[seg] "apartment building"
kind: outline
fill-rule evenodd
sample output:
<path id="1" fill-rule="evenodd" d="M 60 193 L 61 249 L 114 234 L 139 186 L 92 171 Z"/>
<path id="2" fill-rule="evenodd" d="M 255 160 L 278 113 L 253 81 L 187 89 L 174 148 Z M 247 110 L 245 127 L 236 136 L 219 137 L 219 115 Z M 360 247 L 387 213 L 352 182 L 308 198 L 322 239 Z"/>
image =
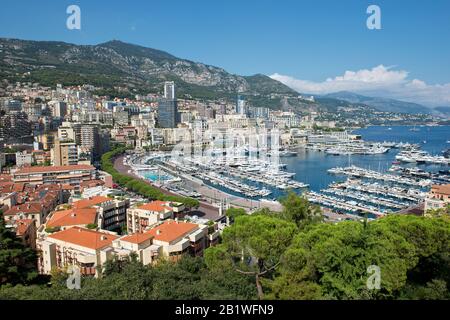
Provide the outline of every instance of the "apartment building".
<path id="1" fill-rule="evenodd" d="M 62 187 L 58 185 L 46 186 L 41 186 L 36 188 L 30 187 L 25 188 L 25 186 L 21 185 L 22 188 L 15 192 L 9 197 L 10 201 L 8 201 L 9 207 L 3 214 L 7 222 L 18 221 L 18 220 L 29 219 L 36 221 L 36 226 L 38 227 L 46 221 L 48 214 L 64 201 L 65 193 Z"/>
<path id="2" fill-rule="evenodd" d="M 74 227 L 80 227 L 92 229 L 100 229 L 104 231 L 119 231 L 126 223 L 126 210 L 129 205 L 129 199 L 121 200 L 100 196 L 96 196 L 61 206 L 57 210 L 50 213 L 44 225 L 40 226 L 38 230 L 39 234 L 45 234 L 51 232 L 59 231 Z"/>
<path id="3" fill-rule="evenodd" d="M 96 179 L 96 172 L 95 167 L 88 165 L 70 165 L 66 166 L 38 166 L 21 168 L 12 173 L 13 182 L 18 183 L 26 183 L 35 185 L 48 184 L 67 184 L 79 188 L 80 184 L 84 181 L 92 180 Z"/>
<path id="4" fill-rule="evenodd" d="M 129 208 L 130 202 L 128 198 L 115 198 L 100 196 L 95 196 L 89 198 L 80 200 L 72 203 L 72 207 L 75 209 L 79 209 L 94 208 L 98 215 L 97 224 L 101 229 L 106 230 L 118 230 L 127 225 L 126 219 L 127 215 L 127 209 Z"/>
<path id="5" fill-rule="evenodd" d="M 91 225 L 97 225 L 99 216 L 96 208 L 82 208 L 78 209 L 74 208 L 71 208 L 66 210 L 55 211 L 49 214 L 47 221 L 43 227 L 39 228 L 39 232 L 46 232 L 46 230 L 65 230 L 72 227 L 87 227 Z"/>
<path id="6" fill-rule="evenodd" d="M 167 259 L 172 261 L 176 261 L 181 258 L 185 253 L 194 256 L 201 256 L 207 244 L 208 232 L 208 226 L 175 220 L 167 220 L 159 224 L 155 225 L 150 229 L 143 233 L 136 233 L 122 237 L 114 241 L 112 245 L 115 250 L 127 250 L 137 253 L 139 260 L 145 265 L 158 262 L 161 259 Z"/>
<path id="7" fill-rule="evenodd" d="M 74 226 L 49 235 L 44 233 L 39 235 L 37 242 L 37 248 L 39 253 L 38 267 L 41 274 L 49 274 L 53 268 L 63 268 L 73 264 L 79 267 L 83 275 L 97 276 L 105 262 L 116 257 L 120 259 L 128 257 L 132 253 L 137 254 L 139 260 L 145 265 L 157 263 L 161 259 L 176 261 L 186 254 L 194 256 L 201 256 L 208 243 L 208 237 L 213 236 L 217 238 L 218 232 L 208 236 L 208 226 L 175 220 L 168 220 L 154 226 L 144 233 L 137 233 L 120 237 L 110 232 L 89 230 L 78 226 Z"/>
<path id="8" fill-rule="evenodd" d="M 19 111 L 9 111 L 0 115 L 0 141 L 6 142 L 11 141 L 17 142 L 17 140 L 23 137 L 31 134 L 31 124 L 29 121 L 26 113 Z"/>
<path id="9" fill-rule="evenodd" d="M 52 162 L 54 166 L 63 166 L 78 165 L 78 148 L 75 142 L 71 140 L 64 141 L 59 139 L 55 140 L 54 148 L 52 148 L 51 156 Z"/>
<path id="10" fill-rule="evenodd" d="M 67 103 L 62 101 L 52 101 L 51 103 L 50 101 L 50 106 L 52 113 L 53 117 L 62 118 L 64 118 L 67 114 Z"/>
<path id="11" fill-rule="evenodd" d="M 19 167 L 31 166 L 31 165 L 33 162 L 33 157 L 32 153 L 29 153 L 25 150 L 21 152 L 16 152 L 15 156 L 16 158 L 16 166 Z"/>
<path id="12" fill-rule="evenodd" d="M 36 224 L 35 220 L 31 219 L 23 219 L 21 220 L 12 221 L 14 222 L 10 225 L 7 226 L 10 226 L 15 232 L 17 237 L 21 239 L 24 245 L 29 247 L 33 249 L 36 249 Z"/>
<path id="13" fill-rule="evenodd" d="M 174 218 L 174 216 L 182 213 L 185 209 L 184 205 L 180 203 L 164 201 L 160 201 L 158 200 L 145 204 L 134 207 L 127 210 L 127 227 L 128 233 L 144 232 L 147 228 L 169 218 Z"/>
<path id="14" fill-rule="evenodd" d="M 432 186 L 428 196 L 425 201 L 425 213 L 427 210 L 434 209 L 438 209 L 443 208 L 448 205 L 450 204 L 450 184 L 445 184 L 447 185 L 434 185 Z"/>
<path id="15" fill-rule="evenodd" d="M 208 233 L 208 228 L 206 225 L 202 225 L 175 220 L 168 220 L 152 228 L 144 234 L 153 236 L 152 244 L 159 247 L 159 257 L 164 257 L 170 260 L 175 261 L 181 258 L 183 254 L 189 254 L 195 256 L 199 256 L 203 255 L 203 251 L 206 247 L 206 241 Z"/>
<path id="16" fill-rule="evenodd" d="M 75 128 L 71 126 L 72 124 L 73 123 L 63 122 L 61 126 L 58 129 L 58 138 L 61 140 L 65 141 L 70 140 L 75 142 L 77 139 Z"/>
<path id="17" fill-rule="evenodd" d="M 36 221 L 36 226 L 39 226 L 44 223 L 47 216 L 53 208 L 45 204 L 37 202 L 28 203 L 20 204 L 14 206 L 3 213 L 6 221 L 11 223 L 15 221 L 27 219 Z"/>
<path id="18" fill-rule="evenodd" d="M 77 226 L 49 235 L 38 237 L 37 244 L 37 248 L 39 253 L 38 266 L 38 271 L 42 274 L 49 274 L 53 268 L 63 268 L 72 265 L 78 266 L 82 275 L 87 275 L 98 276 L 98 267 L 102 266 L 105 262 L 112 258 L 110 252 L 112 241 L 116 240 L 119 236 L 109 233 L 96 231 L 78 227 Z"/>
<path id="19" fill-rule="evenodd" d="M 81 128 L 81 147 L 85 148 L 89 150 L 93 153 L 94 157 L 99 155 L 100 153 L 100 146 L 99 129 L 97 126 L 91 125 L 83 125 Z"/>
<path id="20" fill-rule="evenodd" d="M 33 150 L 32 153 L 34 160 L 34 161 L 37 165 L 42 166 L 47 164 L 51 162 L 51 153 L 47 151 L 41 150 Z"/>

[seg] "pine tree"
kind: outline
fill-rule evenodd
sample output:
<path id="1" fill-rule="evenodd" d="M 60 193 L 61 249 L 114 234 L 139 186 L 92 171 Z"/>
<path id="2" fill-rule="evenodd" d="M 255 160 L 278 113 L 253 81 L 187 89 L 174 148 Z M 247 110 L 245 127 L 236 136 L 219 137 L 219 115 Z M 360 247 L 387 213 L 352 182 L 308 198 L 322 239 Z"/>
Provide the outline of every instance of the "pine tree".
<path id="1" fill-rule="evenodd" d="M 0 211 L 0 285 L 11 283 L 9 284 L 29 283 L 37 277 L 36 262 L 36 254 L 32 249 L 25 246 L 19 237 L 6 226 L 2 213 Z"/>

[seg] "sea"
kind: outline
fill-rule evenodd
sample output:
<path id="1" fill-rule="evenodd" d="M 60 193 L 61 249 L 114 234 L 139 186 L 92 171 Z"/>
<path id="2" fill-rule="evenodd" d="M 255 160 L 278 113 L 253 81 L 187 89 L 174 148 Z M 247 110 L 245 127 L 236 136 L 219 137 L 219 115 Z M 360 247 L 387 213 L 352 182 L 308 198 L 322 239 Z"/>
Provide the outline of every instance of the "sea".
<path id="1" fill-rule="evenodd" d="M 381 172 L 386 172 L 391 166 L 399 149 L 390 149 L 386 154 L 372 155 L 343 155 L 337 156 L 327 154 L 324 152 L 300 149 L 297 157 L 284 158 L 283 162 L 287 164 L 287 171 L 296 173 L 295 179 L 310 184 L 310 189 L 314 191 L 319 191 L 335 181 L 342 181 L 338 177 L 327 173 L 327 170 L 331 168 L 353 165 Z M 352 132 L 361 136 L 364 141 L 382 142 L 387 141 L 420 144 L 422 149 L 433 155 L 442 155 L 442 152 L 450 147 L 448 140 L 450 140 L 450 126 L 419 126 L 415 127 L 407 126 L 396 126 L 392 127 L 380 126 L 372 126 Z M 435 165 L 418 165 L 421 169 L 429 171 L 436 171 L 449 166 Z M 405 166 L 416 166 L 413 164 L 409 164 Z"/>
<path id="2" fill-rule="evenodd" d="M 353 165 L 381 172 L 385 172 L 391 167 L 396 155 L 400 150 L 398 149 L 390 149 L 386 154 L 372 155 L 330 155 L 323 152 L 299 148 L 297 156 L 291 157 L 285 157 L 281 158 L 281 162 L 287 164 L 286 171 L 295 173 L 294 179 L 298 181 L 306 183 L 310 185 L 309 189 L 317 192 L 322 189 L 327 188 L 330 183 L 341 181 L 345 181 L 346 177 L 329 174 L 326 170 L 336 167 L 342 167 Z M 360 135 L 364 141 L 373 142 L 382 142 L 386 141 L 400 143 L 398 142 L 420 144 L 422 149 L 433 155 L 442 155 L 443 151 L 450 148 L 450 126 L 395 126 L 391 127 L 383 126 L 372 126 L 365 128 L 356 130 L 351 133 Z M 427 165 L 417 165 L 422 169 L 428 171 L 435 172 L 442 169 L 450 169 L 450 166 L 440 165 Z M 285 194 L 285 191 L 263 185 L 257 185 L 263 188 L 263 186 L 272 191 L 272 194 L 266 198 L 277 199 Z M 213 186 L 233 195 L 243 196 L 216 185 Z M 402 164 L 402 166 L 415 166 L 415 164 Z M 255 184 L 248 181 L 245 182 L 249 184 Z M 301 194 L 301 189 L 296 191 Z"/>

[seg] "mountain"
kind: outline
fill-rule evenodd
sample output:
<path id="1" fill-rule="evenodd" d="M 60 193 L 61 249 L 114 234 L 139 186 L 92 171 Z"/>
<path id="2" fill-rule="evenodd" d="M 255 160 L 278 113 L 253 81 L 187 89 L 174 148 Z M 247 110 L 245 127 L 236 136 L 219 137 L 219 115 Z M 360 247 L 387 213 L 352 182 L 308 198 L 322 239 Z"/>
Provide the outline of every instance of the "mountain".
<path id="1" fill-rule="evenodd" d="M 402 113 L 415 114 L 431 114 L 432 110 L 422 105 L 414 103 L 401 101 L 392 99 L 375 97 L 369 97 L 345 91 L 333 93 L 324 96 L 330 98 L 336 99 L 343 100 L 353 103 L 361 103 L 372 107 L 377 109 L 381 111 L 390 112 Z"/>
<path id="2" fill-rule="evenodd" d="M 103 88 L 105 92 L 128 94 L 162 92 L 162 81 L 172 80 L 176 81 L 178 96 L 207 99 L 214 98 L 224 98 L 233 101 L 238 93 L 253 97 L 261 103 L 273 108 L 279 107 L 279 99 L 273 99 L 273 94 L 294 97 L 299 96 L 296 92 L 283 84 L 264 75 L 242 76 L 231 74 L 220 68 L 175 57 L 167 52 L 126 43 L 115 40 L 96 45 L 78 45 L 61 42 L 34 41 L 0 38 L 0 77 L 12 81 L 27 81 L 38 82 L 44 85 L 53 86 L 59 83 L 67 85 L 89 84 Z"/>
<path id="3" fill-rule="evenodd" d="M 450 107 L 448 106 L 438 106 L 440 107 L 435 107 L 434 110 L 438 113 L 443 115 L 447 117 L 450 117 Z"/>
<path id="4" fill-rule="evenodd" d="M 237 94 L 244 95 L 250 106 L 267 107 L 273 109 L 307 111 L 327 111 L 333 113 L 344 108 L 351 109 L 356 107 L 369 113 L 384 108 L 392 111 L 396 107 L 403 110 L 406 103 L 393 100 L 363 97 L 349 93 L 343 93 L 317 98 L 314 103 L 300 98 L 298 92 L 281 83 L 263 74 L 248 76 L 242 76 L 229 73 L 221 68 L 176 57 L 167 52 L 115 40 L 95 45 L 77 45 L 63 42 L 47 41 L 35 41 L 0 38 L 0 79 L 5 79 L 11 82 L 37 82 L 45 86 L 54 86 L 59 83 L 66 86 L 88 84 L 94 85 L 97 89 L 97 94 L 121 97 L 130 97 L 136 94 L 162 93 L 164 81 L 175 81 L 177 85 L 177 97 L 182 98 L 211 99 L 222 99 L 234 103 Z M 414 104 L 408 104 L 411 111 Z M 421 106 L 415 105 L 416 110 Z"/>

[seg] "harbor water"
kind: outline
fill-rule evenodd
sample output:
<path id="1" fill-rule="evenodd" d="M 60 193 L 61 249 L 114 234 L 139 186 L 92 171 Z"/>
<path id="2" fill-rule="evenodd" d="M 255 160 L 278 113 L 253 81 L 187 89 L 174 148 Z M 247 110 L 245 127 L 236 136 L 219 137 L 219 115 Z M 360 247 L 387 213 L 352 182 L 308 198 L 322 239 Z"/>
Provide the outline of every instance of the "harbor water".
<path id="1" fill-rule="evenodd" d="M 281 162 L 287 164 L 286 171 L 295 173 L 293 179 L 310 185 L 309 190 L 320 192 L 321 189 L 327 188 L 330 183 L 336 182 L 345 181 L 346 177 L 329 174 L 326 170 L 336 167 L 346 167 L 352 165 L 381 172 L 386 172 L 392 165 L 399 150 L 394 148 L 383 154 L 367 155 L 335 155 L 327 154 L 323 151 L 309 150 L 300 147 L 296 156 L 290 157 L 282 157 Z M 446 142 L 450 139 L 450 126 L 396 126 L 392 127 L 380 126 L 371 126 L 371 127 L 360 129 L 352 133 L 360 135 L 362 139 L 369 142 L 379 142 L 390 141 L 388 142 L 419 144 L 422 150 L 429 152 L 432 155 L 442 155 L 442 152 L 450 147 L 450 144 Z M 421 164 L 417 167 L 426 171 L 435 172 L 442 169 L 449 169 L 449 167 L 444 165 L 439 165 Z M 275 188 L 265 186 L 273 193 L 266 198 L 277 199 L 285 194 L 287 190 L 282 190 Z M 214 187 L 231 194 L 236 195 L 240 195 L 215 184 Z M 405 167 L 413 167 L 417 164 L 401 164 Z M 245 182 L 251 185 L 259 185 L 246 180 Z M 295 191 L 301 194 L 301 188 Z"/>
<path id="2" fill-rule="evenodd" d="M 299 149 L 298 156 L 285 158 L 282 161 L 287 164 L 287 171 L 296 173 L 294 179 L 310 184 L 310 189 L 314 191 L 319 191 L 327 186 L 334 181 L 340 181 L 345 180 L 345 177 L 340 177 L 328 174 L 326 170 L 336 167 L 344 167 L 352 165 L 381 172 L 386 172 L 391 166 L 399 149 L 390 149 L 386 154 L 368 155 L 346 155 L 336 156 L 317 151 L 309 150 Z M 395 126 L 390 128 L 385 126 L 374 126 L 354 131 L 353 133 L 361 135 L 363 140 L 367 141 L 382 142 L 386 141 L 400 143 L 400 142 L 417 144 L 421 144 L 421 149 L 426 151 L 433 155 L 442 155 L 442 151 L 450 147 L 447 142 L 450 138 L 450 126 L 425 126 L 421 127 L 401 126 Z M 448 166 L 436 165 L 418 165 L 421 169 L 429 171 L 436 171 L 442 169 L 448 169 Z M 405 166 L 415 166 L 414 164 L 402 165 Z"/>
<path id="3" fill-rule="evenodd" d="M 284 170 L 295 174 L 291 179 L 309 185 L 309 189 L 301 188 L 293 189 L 298 193 L 307 190 L 318 192 L 329 187 L 332 183 L 345 181 L 347 176 L 330 174 L 328 170 L 333 168 L 354 166 L 384 173 L 391 167 L 396 160 L 396 156 L 401 150 L 397 148 L 391 148 L 387 153 L 365 154 L 336 155 L 320 151 L 301 147 L 296 150 L 297 154 L 293 156 L 280 157 L 280 162 L 286 165 Z M 392 127 L 380 126 L 373 126 L 352 132 L 360 136 L 363 141 L 370 142 L 377 142 L 406 143 L 419 145 L 422 150 L 433 156 L 441 155 L 444 150 L 450 148 L 450 126 L 396 126 Z M 241 197 L 249 197 L 237 191 L 233 191 L 233 188 L 224 188 L 222 179 L 234 178 L 237 188 L 245 186 L 268 190 L 268 196 L 252 196 L 256 199 L 263 197 L 269 199 L 278 199 L 286 193 L 287 187 L 282 188 L 275 185 L 270 185 L 243 177 L 242 178 L 234 177 L 224 172 L 224 177 L 217 179 L 204 179 L 204 183 L 231 195 Z M 418 167 L 423 170 L 431 172 L 436 172 L 443 169 L 448 171 L 449 165 L 431 164 L 402 163 L 401 167 Z M 167 173 L 156 170 L 147 170 L 140 173 L 148 180 L 164 182 L 171 178 Z M 240 180 L 243 185 L 238 185 Z"/>

